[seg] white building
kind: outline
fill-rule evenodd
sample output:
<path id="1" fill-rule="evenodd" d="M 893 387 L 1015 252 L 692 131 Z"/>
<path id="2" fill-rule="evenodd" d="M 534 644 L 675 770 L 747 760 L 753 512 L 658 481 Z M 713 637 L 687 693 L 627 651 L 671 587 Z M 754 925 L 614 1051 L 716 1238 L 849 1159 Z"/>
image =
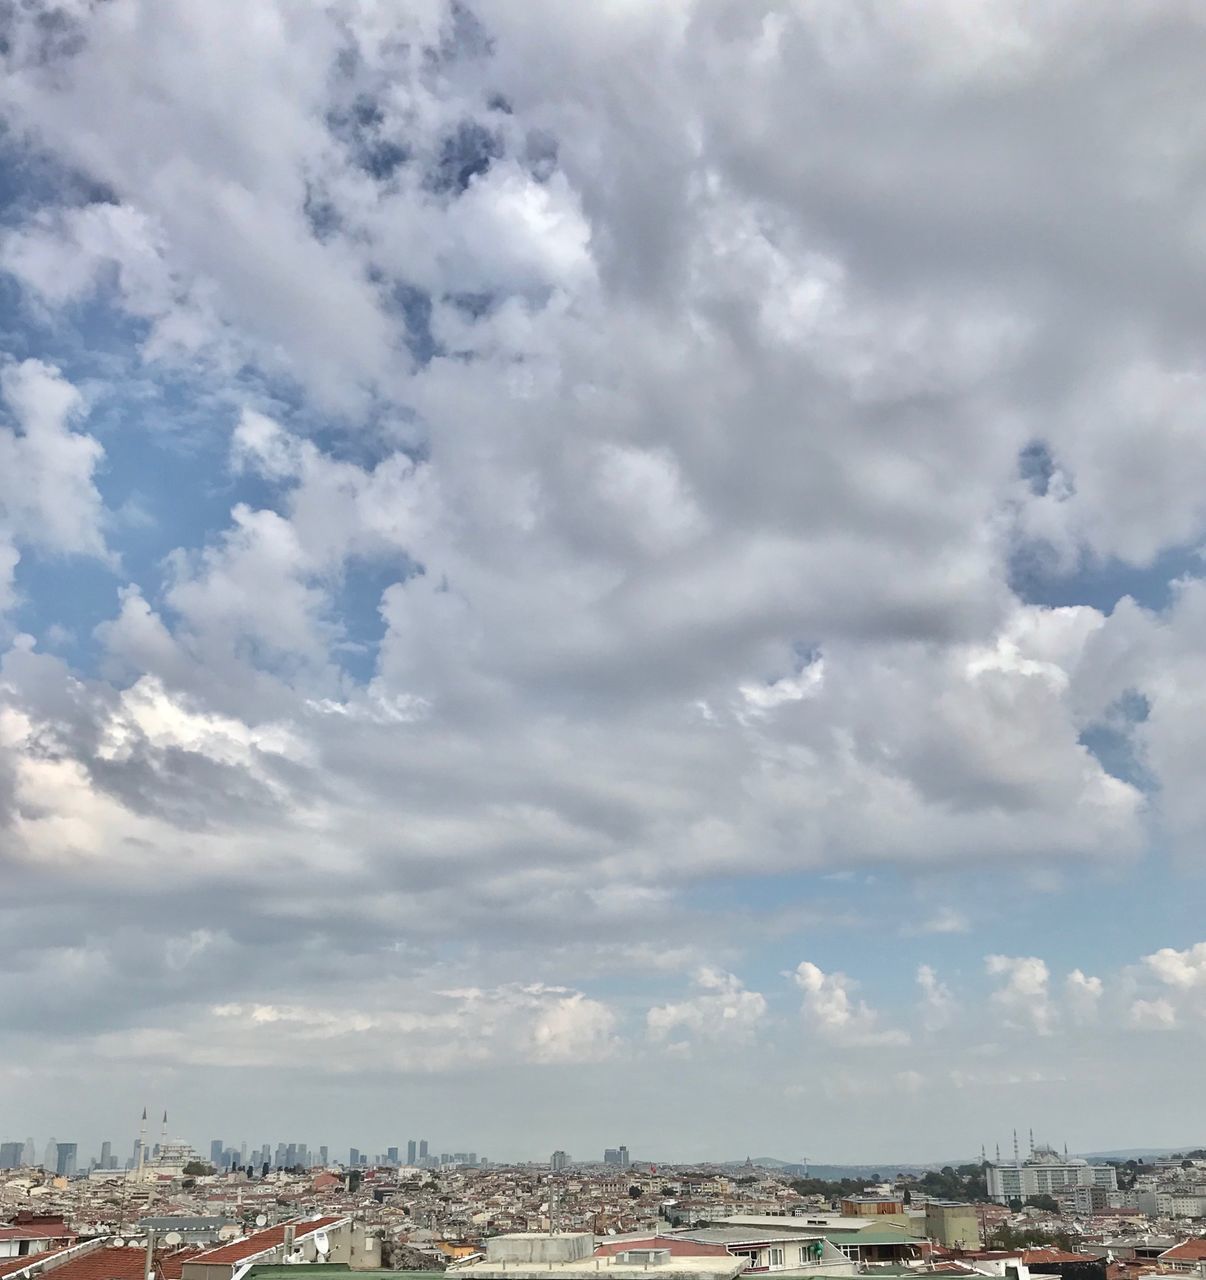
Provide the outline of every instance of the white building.
<path id="1" fill-rule="evenodd" d="M 1004 1204 L 1016 1199 L 1023 1201 L 1037 1195 L 1056 1195 L 1062 1190 L 1079 1186 L 1100 1188 L 1108 1192 L 1117 1190 L 1117 1171 L 1112 1165 L 1092 1165 L 1080 1158 L 1069 1159 L 1048 1148 L 1037 1148 L 1024 1162 L 990 1164 L 986 1167 L 987 1187 L 990 1198 Z"/>

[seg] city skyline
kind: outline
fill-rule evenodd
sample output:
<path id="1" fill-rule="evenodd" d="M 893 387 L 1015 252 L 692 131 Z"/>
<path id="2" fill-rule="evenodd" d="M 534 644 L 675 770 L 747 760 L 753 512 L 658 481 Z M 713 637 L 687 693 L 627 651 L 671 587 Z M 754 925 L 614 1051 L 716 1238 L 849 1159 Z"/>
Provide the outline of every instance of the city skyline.
<path id="1" fill-rule="evenodd" d="M 1206 16 L 1185 0 L 1021 6 L 997 0 L 608 0 L 313 0 L 155 0 L 25 0 L 0 5 L 0 1020 L 0 1118 L 93 1153 L 154 1098 L 204 1152 L 214 1135 L 318 1137 L 341 1156 L 397 1121 L 496 1159 L 616 1148 L 683 1161 L 758 1153 L 884 1161 L 976 1148 L 1003 1115 L 1080 1148 L 1175 1143 L 1190 1129 L 1206 1038 L 1205 809 L 1197 762 L 1206 756 L 1206 431 L 1203 427 L 1206 138 L 1198 111 Z"/>
<path id="2" fill-rule="evenodd" d="M 662 1152 L 642 1152 L 632 1156 L 626 1143 L 585 1154 L 587 1147 L 557 1147 L 550 1153 L 508 1151 L 495 1158 L 469 1150 L 444 1150 L 442 1144 L 426 1139 L 403 1139 L 391 1145 L 380 1137 L 362 1147 L 349 1143 L 270 1139 L 253 1143 L 241 1138 L 238 1149 L 227 1146 L 223 1139 L 200 1140 L 171 1131 L 168 1141 L 189 1143 L 199 1159 L 222 1168 L 215 1156 L 216 1143 L 226 1152 L 244 1150 L 247 1158 L 237 1162 L 258 1170 L 266 1150 L 271 1168 L 290 1168 L 300 1161 L 286 1158 L 291 1151 L 300 1151 L 308 1168 L 325 1164 L 352 1167 L 349 1157 L 354 1152 L 363 1164 L 440 1168 L 462 1163 L 527 1164 L 569 1168 L 585 1165 L 628 1167 L 632 1165 L 738 1164 L 753 1157 L 828 1168 L 888 1167 L 897 1162 L 911 1168 L 986 1161 L 1004 1168 L 1046 1151 L 1075 1158 L 1121 1158 L 1139 1153 L 1155 1157 L 1177 1150 L 1206 1149 L 1206 1142 L 1187 1140 L 1169 1145 L 1158 1141 L 1134 1147 L 1111 1145 L 1108 1140 L 1080 1148 L 1034 1135 L 1035 1129 L 1014 1129 L 963 1150 L 930 1155 L 916 1151 L 893 1158 L 849 1158 L 839 1151 L 808 1155 L 779 1150 L 715 1151 L 709 1155 L 680 1159 Z M 37 1137 L 16 1140 L 0 1138 L 0 1152 L 10 1147 L 22 1147 L 24 1155 L 39 1150 Z M 72 1141 L 68 1144 L 79 1158 L 79 1168 L 86 1171 L 93 1156 L 86 1143 Z M 129 1144 L 134 1154 L 128 1157 L 112 1156 L 118 1168 L 135 1167 L 140 1138 L 136 1135 Z M 93 1144 L 101 1156 L 110 1154 L 115 1142 L 106 1137 Z M 411 1144 L 423 1151 L 418 1164 L 401 1158 Z M 148 1135 L 147 1150 L 153 1155 L 158 1153 L 163 1136 Z M 52 1134 L 45 1148 L 48 1157 L 50 1143 L 56 1141 Z"/>

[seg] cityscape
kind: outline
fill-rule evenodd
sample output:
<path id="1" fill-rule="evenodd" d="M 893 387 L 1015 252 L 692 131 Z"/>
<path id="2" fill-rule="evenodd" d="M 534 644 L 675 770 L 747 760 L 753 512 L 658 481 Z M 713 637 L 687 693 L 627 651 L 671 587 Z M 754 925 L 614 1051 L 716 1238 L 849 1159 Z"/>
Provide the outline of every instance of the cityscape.
<path id="1" fill-rule="evenodd" d="M 0 1186 L 0 1278 L 20 1280 L 54 1274 L 58 1280 L 210 1280 L 214 1277 L 276 1277 L 282 1266 L 311 1265 L 328 1272 L 406 1271 L 417 1277 L 535 1280 L 552 1272 L 569 1280 L 633 1280 L 651 1269 L 709 1280 L 734 1280 L 743 1273 L 775 1273 L 790 1279 L 869 1276 L 1058 1277 L 1099 1280 L 1200 1274 L 1206 1255 L 1206 1149 L 1083 1158 L 1014 1130 L 1005 1148 L 960 1164 L 868 1172 L 753 1157 L 687 1166 L 631 1157 L 623 1143 L 579 1160 L 559 1148 L 545 1161 L 494 1163 L 471 1152 L 435 1154 L 428 1139 L 409 1139 L 370 1157 L 352 1147 L 344 1160 L 301 1142 L 236 1146 L 212 1138 L 206 1155 L 169 1133 L 165 1113 L 159 1139 L 151 1141 L 144 1122 L 131 1154 L 119 1161 L 108 1141 L 83 1163 L 75 1143 L 48 1141 L 40 1156 L 32 1139 L 4 1142 Z"/>

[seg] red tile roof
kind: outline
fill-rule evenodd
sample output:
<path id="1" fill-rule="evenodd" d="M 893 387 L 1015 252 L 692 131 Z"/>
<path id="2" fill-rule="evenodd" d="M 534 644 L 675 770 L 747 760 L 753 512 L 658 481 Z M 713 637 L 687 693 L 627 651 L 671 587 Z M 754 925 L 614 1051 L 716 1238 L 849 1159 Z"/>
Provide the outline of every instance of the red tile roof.
<path id="1" fill-rule="evenodd" d="M 294 1238 L 299 1241 L 311 1235 L 317 1231 L 348 1220 L 346 1215 L 334 1215 L 307 1220 L 299 1219 L 257 1232 L 249 1236 L 195 1255 L 189 1260 L 207 1264 L 237 1263 L 283 1244 L 287 1224 L 295 1227 Z"/>
<path id="2" fill-rule="evenodd" d="M 51 1257 L 62 1252 L 70 1246 L 63 1246 L 58 1248 L 41 1251 L 17 1257 L 0 1259 L 0 1278 L 22 1270 L 34 1263 Z"/>
<path id="3" fill-rule="evenodd" d="M 1074 1262 L 1078 1263 L 1096 1261 L 1093 1257 L 1083 1254 L 1079 1254 L 1053 1247 L 1025 1248 L 1021 1254 L 1021 1260 L 1026 1265 Z"/>
<path id="4" fill-rule="evenodd" d="M 1206 1238 L 1192 1238 L 1170 1248 L 1159 1255 L 1161 1260 L 1196 1262 L 1206 1260 Z"/>
<path id="5" fill-rule="evenodd" d="M 147 1251 L 142 1247 L 125 1247 L 117 1248 L 105 1245 L 62 1263 L 46 1274 L 53 1274 L 57 1280 L 143 1280 Z M 164 1280 L 179 1280 L 181 1263 L 196 1255 L 195 1250 L 186 1248 L 170 1252 L 156 1250 L 155 1261 L 156 1274 Z"/>
<path id="6" fill-rule="evenodd" d="M 198 1250 L 196 1245 L 178 1249 L 161 1257 L 157 1255 L 156 1265 L 160 1277 L 164 1280 L 181 1280 L 183 1265 L 197 1256 Z"/>
<path id="7" fill-rule="evenodd" d="M 34 1223 L 0 1226 L 0 1240 L 76 1239 L 76 1233 L 67 1228 L 61 1220 L 56 1222 Z"/>

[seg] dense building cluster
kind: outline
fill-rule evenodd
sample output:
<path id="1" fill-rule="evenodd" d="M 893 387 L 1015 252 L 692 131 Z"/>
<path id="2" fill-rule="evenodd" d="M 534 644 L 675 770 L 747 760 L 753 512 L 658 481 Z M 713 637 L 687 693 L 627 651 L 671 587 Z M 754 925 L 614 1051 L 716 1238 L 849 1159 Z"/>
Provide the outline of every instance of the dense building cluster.
<path id="1" fill-rule="evenodd" d="M 566 1280 L 663 1270 L 667 1280 L 731 1280 L 743 1273 L 849 1276 L 951 1275 L 1112 1280 L 1200 1272 L 1206 1264 L 1206 1161 L 1198 1153 L 1159 1162 L 1092 1163 L 1032 1145 L 1028 1157 L 910 1174 L 879 1182 L 824 1183 L 789 1170 L 753 1164 L 670 1166 L 631 1159 L 626 1147 L 607 1148 L 602 1159 L 581 1163 L 559 1149 L 546 1164 L 490 1164 L 471 1153 L 434 1154 L 422 1139 L 369 1159 L 352 1148 L 346 1161 L 330 1162 L 327 1149 L 299 1143 L 249 1149 L 211 1141 L 208 1161 L 186 1143 L 166 1137 L 148 1144 L 145 1129 L 120 1170 L 109 1146 L 77 1170 L 75 1144 L 56 1144 L 38 1161 L 29 1141 L 5 1143 L 0 1181 L 0 1280 L 28 1280 L 54 1272 L 59 1280 L 272 1280 L 275 1267 L 306 1265 L 329 1271 L 403 1270 L 423 1274 L 453 1271 L 478 1280 L 535 1280 L 552 1272 Z"/>

